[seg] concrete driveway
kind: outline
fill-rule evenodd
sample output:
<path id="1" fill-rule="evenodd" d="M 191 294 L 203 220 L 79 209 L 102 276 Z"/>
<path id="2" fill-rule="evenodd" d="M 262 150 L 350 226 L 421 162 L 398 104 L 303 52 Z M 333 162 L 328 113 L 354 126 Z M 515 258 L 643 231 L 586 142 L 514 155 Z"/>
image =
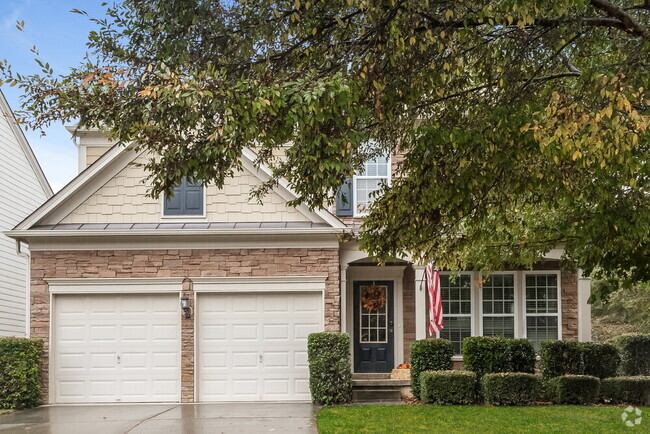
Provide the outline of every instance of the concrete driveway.
<path id="1" fill-rule="evenodd" d="M 181 433 L 185 434 L 200 433 L 317 433 L 315 421 L 315 416 L 319 408 L 307 403 L 225 403 L 221 404 L 136 404 L 65 406 L 46 406 L 33 409 L 18 411 L 8 415 L 0 416 L 0 433 L 22 433 L 39 434 L 43 433 L 64 434 L 162 433 L 167 434 Z"/>

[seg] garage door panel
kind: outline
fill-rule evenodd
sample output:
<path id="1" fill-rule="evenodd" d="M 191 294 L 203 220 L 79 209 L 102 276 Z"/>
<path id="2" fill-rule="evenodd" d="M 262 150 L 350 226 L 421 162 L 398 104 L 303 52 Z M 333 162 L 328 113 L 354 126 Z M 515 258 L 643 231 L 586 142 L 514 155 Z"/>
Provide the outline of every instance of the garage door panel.
<path id="1" fill-rule="evenodd" d="M 178 401 L 180 397 L 180 315 L 177 295 L 171 294 L 139 295 L 56 295 L 55 306 L 53 357 L 53 379 L 54 401 L 60 403 L 89 402 L 149 402 Z"/>
<path id="2" fill-rule="evenodd" d="M 322 293 L 307 293 L 225 294 L 201 294 L 197 296 L 197 372 L 198 400 L 203 401 L 299 400 L 309 400 L 307 356 L 307 335 L 322 330 L 323 317 Z"/>

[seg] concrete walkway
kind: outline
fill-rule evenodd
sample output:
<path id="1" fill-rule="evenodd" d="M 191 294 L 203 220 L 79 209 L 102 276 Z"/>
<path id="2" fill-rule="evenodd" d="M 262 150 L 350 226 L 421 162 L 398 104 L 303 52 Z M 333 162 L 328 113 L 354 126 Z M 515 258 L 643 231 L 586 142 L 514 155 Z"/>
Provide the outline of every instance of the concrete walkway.
<path id="1" fill-rule="evenodd" d="M 28 410 L 17 411 L 8 415 L 0 416 L 0 433 L 59 434 L 68 434 L 161 433 L 165 434 L 222 433 L 317 433 L 315 421 L 315 416 L 319 408 L 307 403 L 225 403 L 221 404 L 136 404 L 65 406 L 46 406 Z"/>

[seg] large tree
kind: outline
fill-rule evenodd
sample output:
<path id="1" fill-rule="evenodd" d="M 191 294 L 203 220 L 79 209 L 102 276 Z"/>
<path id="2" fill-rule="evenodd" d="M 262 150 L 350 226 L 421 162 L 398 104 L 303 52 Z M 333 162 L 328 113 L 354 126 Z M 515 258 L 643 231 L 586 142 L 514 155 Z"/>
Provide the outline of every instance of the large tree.
<path id="1" fill-rule="evenodd" d="M 437 260 L 438 267 L 494 269 L 506 264 L 529 266 L 552 248 L 563 247 L 568 258 L 591 274 L 614 274 L 629 280 L 650 279 L 650 144 L 647 126 L 650 79 L 650 0 L 309 0 L 243 0 L 239 2 L 210 0 L 126 0 L 107 6 L 107 16 L 94 18 L 98 29 L 89 35 L 89 57 L 69 73 L 57 76 L 41 59 L 44 73 L 27 77 L 16 73 L 6 61 L 2 66 L 5 82 L 25 89 L 23 113 L 35 129 L 53 122 L 78 120 L 82 126 L 106 128 L 120 144 L 130 143 L 161 157 L 149 160 L 153 196 L 169 190 L 185 175 L 220 185 L 238 169 L 242 147 L 255 146 L 259 162 L 272 166 L 275 178 L 252 193 L 260 200 L 273 182 L 284 177 L 299 195 L 298 201 L 315 208 L 331 202 L 338 186 L 369 157 L 388 152 L 401 156 L 399 172 L 370 208 L 360 236 L 363 248 L 381 260 L 407 253 L 420 261 Z M 289 143 L 285 160 L 273 159 L 274 150 Z"/>

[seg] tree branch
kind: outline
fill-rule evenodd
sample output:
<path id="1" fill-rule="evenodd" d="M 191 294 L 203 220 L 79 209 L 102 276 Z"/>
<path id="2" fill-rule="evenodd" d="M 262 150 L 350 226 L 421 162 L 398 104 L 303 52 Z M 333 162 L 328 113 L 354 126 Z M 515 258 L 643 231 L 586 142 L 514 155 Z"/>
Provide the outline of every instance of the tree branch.
<path id="1" fill-rule="evenodd" d="M 591 0 L 591 4 L 596 8 L 604 12 L 611 17 L 613 17 L 620 21 L 630 33 L 639 36 L 645 37 L 645 31 L 626 11 L 612 4 L 606 0 Z"/>

